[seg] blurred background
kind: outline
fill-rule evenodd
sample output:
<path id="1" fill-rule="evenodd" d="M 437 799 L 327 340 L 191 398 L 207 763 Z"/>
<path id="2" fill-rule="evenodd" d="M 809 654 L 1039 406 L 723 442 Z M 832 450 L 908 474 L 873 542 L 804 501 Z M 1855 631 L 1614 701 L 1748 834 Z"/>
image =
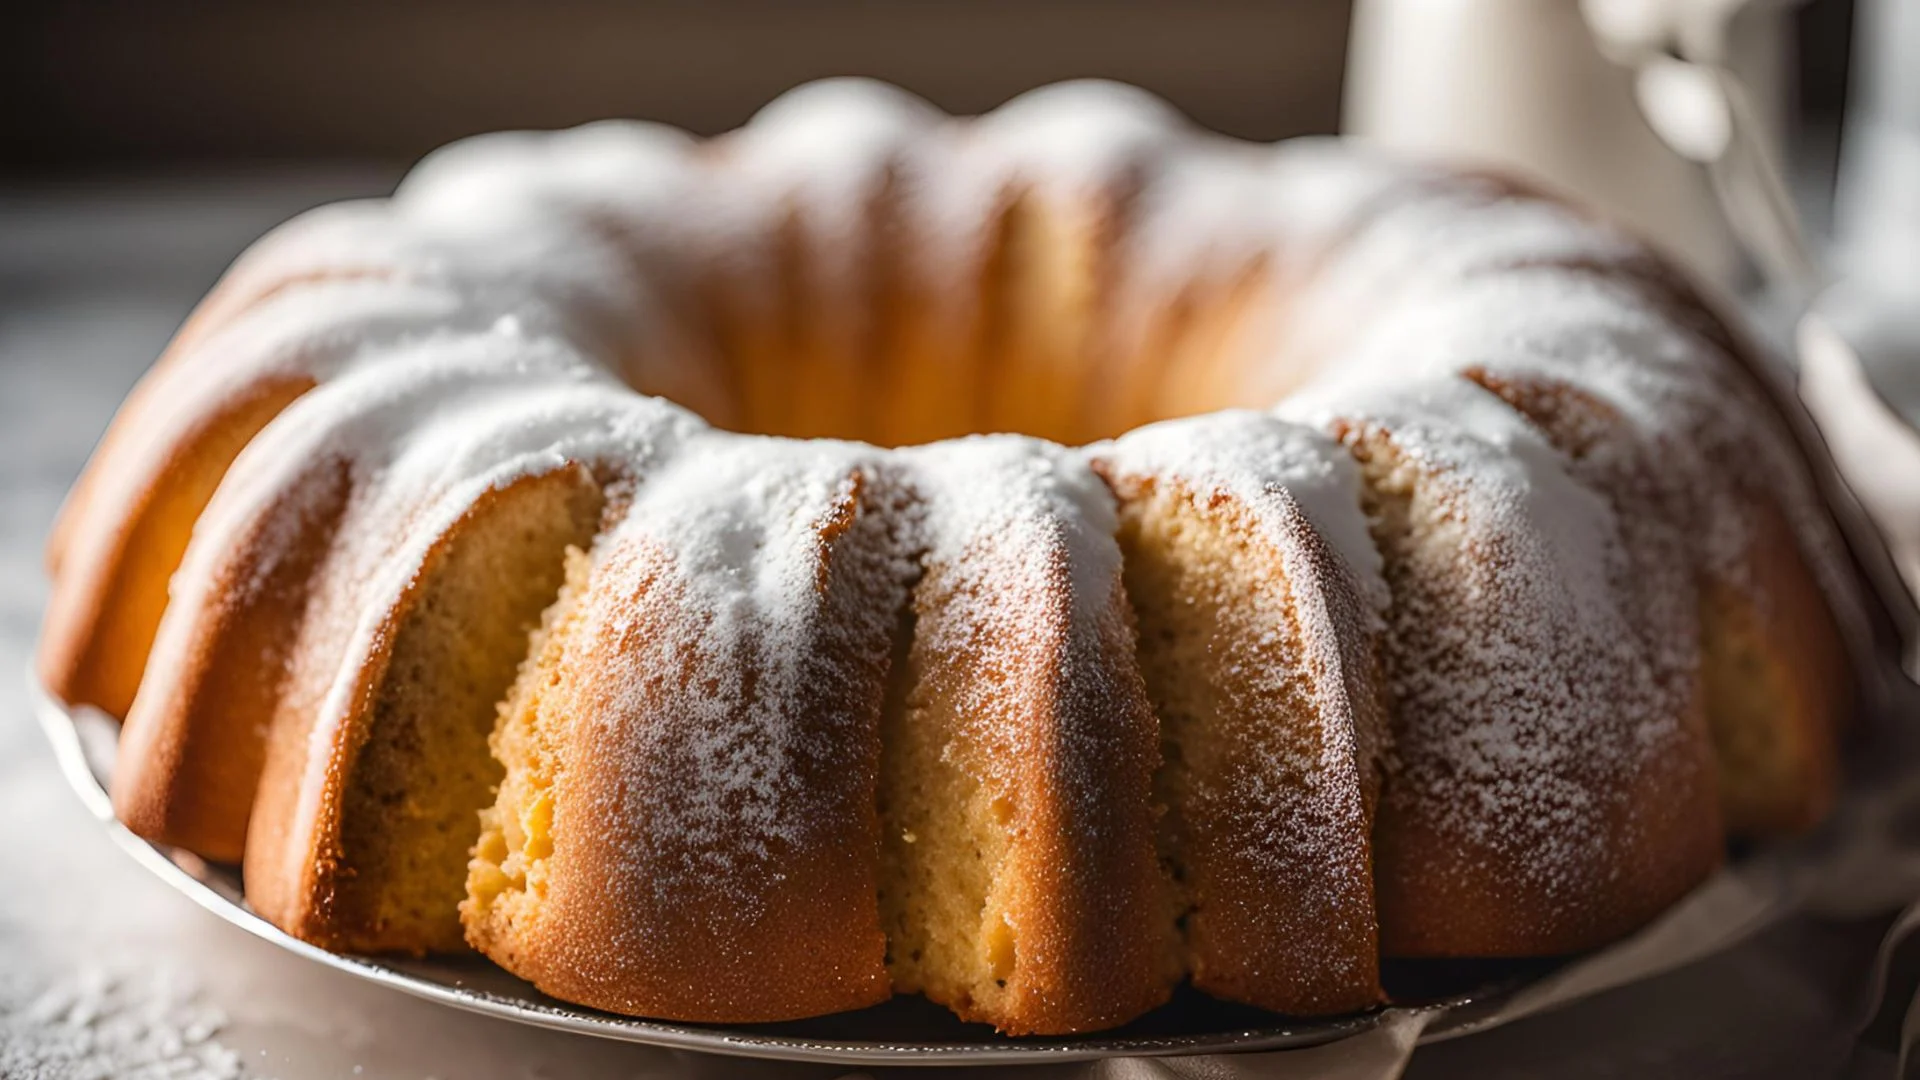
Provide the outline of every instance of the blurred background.
<path id="1" fill-rule="evenodd" d="M 867 75 L 896 83 L 955 113 L 978 113 L 1026 90 L 1062 79 L 1097 76 L 1137 84 L 1166 98 L 1202 126 L 1259 141 L 1344 129 L 1358 129 L 1412 149 L 1517 163 L 1663 243 L 1708 278 L 1738 288 L 1738 262 L 1697 175 L 1654 143 L 1632 105 L 1629 75 L 1603 61 L 1586 37 L 1574 0 L 935 0 L 887 4 L 854 0 L 335 0 L 12 0 L 0 30 L 0 291 L 38 294 L 57 281 L 141 278 L 198 295 L 248 240 L 314 203 L 388 192 L 408 165 L 439 144 L 495 129 L 564 127 L 603 117 L 653 118 L 709 135 L 737 126 L 780 92 L 820 76 Z M 1857 0 L 1753 0 L 1742 63 L 1760 76 L 1769 132 L 1781 141 L 1803 212 L 1824 232 L 1848 89 Z M 1483 29 L 1529 24 L 1521 36 L 1496 46 Z M 1390 44 L 1356 49 L 1356 25 Z M 1454 33 L 1447 47 L 1427 48 L 1436 29 Z M 1562 96 L 1529 104 L 1542 82 Z"/>
<path id="2" fill-rule="evenodd" d="M 503 128 L 547 128 L 613 115 L 660 119 L 707 134 L 735 126 L 783 89 L 815 77 L 858 73 L 897 82 L 953 112 L 979 112 L 1023 90 L 1068 77 L 1099 76 L 1135 83 L 1166 97 L 1204 126 L 1260 140 L 1337 129 L 1351 6 L 1346 0 L 936 0 L 888 4 L 850 0 L 653 0 L 623 3 L 616 0 L 181 0 L 177 2 L 13 0 L 0 37 L 0 110 L 9 114 L 0 152 L 10 170 L 29 178 L 66 177 L 108 170 L 190 168 L 295 161 L 400 163 L 464 134 Z M 1785 92 L 1813 130 L 1830 130 L 1845 100 L 1851 0 L 1813 0 L 1794 11 Z"/>

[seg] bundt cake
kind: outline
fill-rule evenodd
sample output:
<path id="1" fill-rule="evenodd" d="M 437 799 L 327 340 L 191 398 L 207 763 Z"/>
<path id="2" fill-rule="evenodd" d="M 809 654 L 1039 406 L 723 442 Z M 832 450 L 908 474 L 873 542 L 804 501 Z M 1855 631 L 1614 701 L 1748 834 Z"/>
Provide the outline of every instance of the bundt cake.
<path id="1" fill-rule="evenodd" d="M 1302 1016 L 1382 1003 L 1381 957 L 1547 957 L 1600 947 L 1643 924 L 1714 870 L 1726 841 L 1808 828 L 1832 800 L 1863 601 L 1786 423 L 1748 369 L 1746 347 L 1680 277 L 1622 232 L 1513 183 L 1398 162 L 1331 139 L 1256 146 L 1196 133 L 1147 95 L 1097 83 L 1048 88 L 966 121 L 876 84 L 837 80 L 793 91 L 739 131 L 707 142 L 636 122 L 471 139 L 428 157 L 389 199 L 321 208 L 280 228 L 242 257 L 123 406 L 55 525 L 38 673 L 53 695 L 125 719 L 111 795 L 121 820 L 143 837 L 242 865 L 249 904 L 289 934 L 340 951 L 422 953 L 476 949 L 559 999 L 642 1016 L 736 1024 L 822 1015 L 914 991 L 1010 1034 L 1096 1031 L 1152 1010 L 1183 980 L 1217 997 Z"/>

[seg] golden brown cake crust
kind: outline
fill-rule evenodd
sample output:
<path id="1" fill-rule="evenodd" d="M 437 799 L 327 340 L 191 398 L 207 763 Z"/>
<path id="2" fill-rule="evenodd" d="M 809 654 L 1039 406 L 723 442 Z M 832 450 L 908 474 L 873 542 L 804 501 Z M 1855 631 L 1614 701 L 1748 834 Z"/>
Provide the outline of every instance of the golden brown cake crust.
<path id="1" fill-rule="evenodd" d="M 131 710 L 167 600 L 167 582 L 185 554 L 195 524 L 234 458 L 287 404 L 312 387 L 312 381 L 295 375 L 254 384 L 232 400 L 217 402 L 187 424 L 170 453 L 141 457 L 149 448 L 126 445 L 118 455 L 103 446 L 102 457 L 111 463 L 88 471 L 103 478 L 76 492 L 74 504 L 63 510 L 66 542 L 56 550 L 62 568 L 45 613 L 35 667 L 44 685 L 61 700 L 94 706 L 121 719 Z M 152 399 L 180 393 L 182 380 L 195 374 L 180 368 L 155 370 L 148 381 L 170 385 L 139 390 L 124 409 L 130 413 L 159 408 Z"/>
<path id="2" fill-rule="evenodd" d="M 862 1007 L 889 996 L 874 879 L 879 708 L 890 650 L 887 636 L 905 584 L 905 569 L 889 552 L 886 484 L 854 465 L 822 489 L 817 474 L 796 481 L 822 497 L 778 498 L 741 574 L 716 594 L 693 567 L 714 558 L 705 529 L 744 509 L 728 502 L 747 475 L 736 473 L 711 491 L 682 476 L 643 486 L 625 527 L 604 540 L 587 590 L 525 671 L 513 701 L 532 704 L 551 744 L 550 839 L 524 896 L 465 912 L 470 938 L 481 950 L 554 995 L 602 1008 L 672 1019 L 757 1023 Z M 502 804 L 495 812 L 520 820 L 532 808 Z M 755 589 L 786 589 L 764 608 Z M 751 466 L 777 468 L 773 457 L 757 456 Z M 518 791 L 511 762 L 505 792 Z"/>
<path id="3" fill-rule="evenodd" d="M 1121 501 L 1121 537 L 1129 594 L 1141 620 L 1141 666 L 1161 720 L 1164 754 L 1156 788 L 1165 807 L 1161 847 L 1183 899 L 1186 962 L 1195 986 L 1215 995 L 1294 1015 L 1352 1012 L 1381 1002 L 1371 840 L 1386 733 L 1385 688 L 1379 662 L 1380 615 L 1385 589 L 1363 530 L 1359 473 L 1341 447 L 1309 430 L 1251 413 L 1225 413 L 1199 421 L 1172 421 L 1131 432 L 1095 461 Z"/>
<path id="4" fill-rule="evenodd" d="M 1393 755 L 1376 830 L 1376 885 L 1384 955 L 1418 957 L 1560 955 L 1592 949 L 1642 924 L 1708 876 L 1720 856 L 1707 736 L 1685 657 L 1659 653 L 1676 642 L 1622 584 L 1640 550 L 1622 540 L 1615 511 L 1603 494 L 1576 481 L 1544 435 L 1481 386 L 1441 374 L 1343 402 L 1330 427 L 1354 448 L 1367 474 L 1370 513 L 1393 593 L 1385 657 L 1393 691 Z"/>
<path id="5" fill-rule="evenodd" d="M 1835 798 L 1840 776 L 1839 739 L 1852 724 L 1856 697 L 1853 670 L 1830 608 L 1777 508 L 1763 505 L 1745 564 L 1751 576 L 1742 588 L 1711 582 L 1702 597 L 1709 716 L 1719 753 L 1719 789 L 1728 832 L 1740 837 L 1763 837 L 1805 831 L 1824 819 Z"/>
<path id="6" fill-rule="evenodd" d="M 1245 627 L 1210 645 L 1219 657 L 1217 697 L 1223 712 L 1238 710 L 1210 761 L 1189 749 L 1184 764 L 1190 776 L 1176 815 L 1190 908 L 1186 925 L 1194 986 L 1219 996 L 1294 1015 L 1351 1012 L 1384 1001 L 1377 970 L 1378 932 L 1373 910 L 1370 834 L 1378 764 L 1374 756 L 1330 749 L 1342 739 L 1360 741 L 1354 733 L 1312 731 L 1324 717 L 1353 716 L 1372 729 L 1385 727 L 1377 657 L 1364 639 L 1351 642 L 1336 685 L 1302 687 L 1303 700 L 1265 700 L 1255 673 L 1277 661 L 1249 649 L 1255 642 L 1290 639 L 1298 656 L 1303 632 L 1295 622 L 1261 636 Z M 1285 799 L 1270 787 L 1275 777 L 1252 774 L 1256 762 L 1276 758 L 1339 763 L 1319 772 L 1281 778 L 1281 784 L 1348 796 L 1335 807 Z M 1246 512 L 1211 499 L 1204 512 L 1243 536 L 1260 536 Z M 1283 554 L 1269 542 L 1248 542 L 1247 563 L 1278 566 Z M 1287 593 L 1289 583 L 1252 572 L 1252 586 Z M 1329 694 L 1348 698 L 1345 709 L 1316 707 Z M 1304 558 L 1327 563 L 1323 549 Z"/>
<path id="7" fill-rule="evenodd" d="M 485 789 L 463 793 L 472 805 L 448 810 L 435 805 L 435 789 L 475 766 L 495 769 L 484 751 L 495 699 L 506 690 L 518 653 L 465 672 L 396 670 L 396 646 L 409 636 L 437 637 L 454 646 L 463 630 L 418 610 L 424 601 L 447 591 L 439 576 L 462 563 L 461 553 L 503 533 L 525 535 L 526 563 L 513 569 L 524 578 L 498 589 L 500 630 L 510 639 L 521 639 L 544 597 L 527 593 L 526 584 L 545 594 L 558 582 L 563 545 L 590 531 L 598 486 L 584 468 L 569 467 L 521 478 L 483 493 L 429 543 L 419 565 L 369 633 L 344 610 L 322 598 L 299 622 L 299 649 L 265 732 L 265 756 L 247 829 L 244 874 L 249 904 L 264 917 L 300 939 L 341 951 L 421 953 L 461 948 L 456 906 L 464 883 L 465 839 L 455 841 L 459 853 L 433 882 L 390 876 L 418 852 L 385 852 L 385 841 L 412 846 L 428 843 L 436 825 L 464 830 L 484 805 Z M 376 724 L 409 726 L 401 736 L 437 762 L 432 774 L 417 768 L 406 799 L 387 803 L 355 795 L 365 783 L 364 754 Z M 438 726 L 389 704 L 413 683 L 452 679 L 492 682 L 491 690 L 446 685 L 437 697 L 450 710 L 468 698 L 468 708 Z M 369 583 L 348 583 L 365 567 L 337 565 L 323 569 L 343 598 L 366 597 Z M 406 912 L 406 900 L 437 883 L 443 895 L 437 919 Z M 354 848 L 355 836 L 384 850 L 374 853 Z M 347 693 L 334 692 L 341 670 L 347 671 Z M 409 826 L 409 819 L 436 814 L 438 818 Z M 529 511 L 542 520 L 522 525 Z"/>
<path id="8" fill-rule="evenodd" d="M 207 596 L 182 596 L 181 604 L 206 603 L 208 614 L 180 624 L 162 636 L 154 665 L 127 720 L 111 788 L 117 815 L 135 833 L 156 842 L 179 845 L 215 861 L 238 862 L 245 850 L 247 827 L 265 759 L 265 718 L 275 714 L 310 593 L 347 506 L 351 487 L 345 462 L 325 458 L 262 510 L 247 534 L 233 537 L 219 568 L 207 580 Z"/>
<path id="9" fill-rule="evenodd" d="M 896 718 L 888 753 L 902 756 L 889 771 L 887 854 L 890 896 L 895 982 L 1009 1034 L 1067 1033 L 1113 1027 L 1164 1001 L 1178 975 L 1171 904 L 1153 846 L 1152 772 L 1158 760 L 1157 729 L 1134 658 L 1135 636 L 1123 589 L 1110 497 L 1091 470 L 1044 443 L 999 435 L 970 441 L 914 461 L 925 549 L 924 576 L 916 588 L 903 716 Z M 987 864 L 958 901 L 924 894 L 955 889 L 969 855 Z M 939 848 L 933 841 L 962 820 L 967 831 Z M 940 802 L 919 799 L 920 789 L 946 791 Z"/>

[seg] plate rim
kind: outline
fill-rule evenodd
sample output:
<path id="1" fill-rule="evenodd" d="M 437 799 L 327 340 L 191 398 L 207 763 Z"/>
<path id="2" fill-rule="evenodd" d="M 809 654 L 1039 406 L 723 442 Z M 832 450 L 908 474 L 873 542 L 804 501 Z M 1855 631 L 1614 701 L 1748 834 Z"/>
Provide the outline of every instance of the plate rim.
<path id="1" fill-rule="evenodd" d="M 334 953 L 289 935 L 251 910 L 208 864 L 193 854 L 134 835 L 114 814 L 102 764 L 90 756 L 82 724 L 98 725 L 101 735 L 117 734 L 119 723 L 96 709 L 70 707 L 52 696 L 29 663 L 25 676 L 30 706 L 69 787 L 116 844 L 138 864 L 215 917 L 288 952 L 371 983 L 460 1010 L 550 1030 L 668 1049 L 755 1059 L 856 1066 L 1031 1065 L 1093 1061 L 1112 1058 L 1232 1054 L 1309 1048 L 1372 1032 L 1392 1018 L 1424 1016 L 1419 1044 L 1453 1038 L 1498 1025 L 1500 1008 L 1541 975 L 1519 976 L 1430 1004 L 1386 1006 L 1358 1014 L 1195 1035 L 1077 1036 L 1014 1039 L 992 1034 L 990 1041 L 922 1043 L 767 1033 L 721 1025 L 692 1025 L 600 1012 L 540 994 L 542 1002 L 519 1001 L 404 971 L 376 957 Z"/>

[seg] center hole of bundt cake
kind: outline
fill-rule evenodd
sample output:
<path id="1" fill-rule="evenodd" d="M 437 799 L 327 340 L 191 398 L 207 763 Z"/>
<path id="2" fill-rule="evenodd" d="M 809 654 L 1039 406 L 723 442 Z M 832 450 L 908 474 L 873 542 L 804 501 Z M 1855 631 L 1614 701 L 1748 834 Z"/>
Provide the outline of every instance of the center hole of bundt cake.
<path id="1" fill-rule="evenodd" d="M 886 446 L 910 445 L 981 433 L 1019 433 L 1075 446 L 1116 436 L 1145 423 L 1236 406 L 1266 406 L 1290 387 L 1276 347 L 1271 282 L 1263 264 L 1213 269 L 1207 278 L 1152 297 L 1142 288 L 1119 289 L 1089 252 L 1029 222 L 1016 210 L 980 292 L 961 303 L 884 287 L 868 306 L 807 302 L 804 280 L 779 301 L 780 312 L 744 318 L 720 303 L 712 325 L 718 377 L 636 378 L 639 388 L 677 400 L 721 427 L 757 434 L 854 439 Z M 954 281 L 954 290 L 970 291 L 975 283 Z"/>

